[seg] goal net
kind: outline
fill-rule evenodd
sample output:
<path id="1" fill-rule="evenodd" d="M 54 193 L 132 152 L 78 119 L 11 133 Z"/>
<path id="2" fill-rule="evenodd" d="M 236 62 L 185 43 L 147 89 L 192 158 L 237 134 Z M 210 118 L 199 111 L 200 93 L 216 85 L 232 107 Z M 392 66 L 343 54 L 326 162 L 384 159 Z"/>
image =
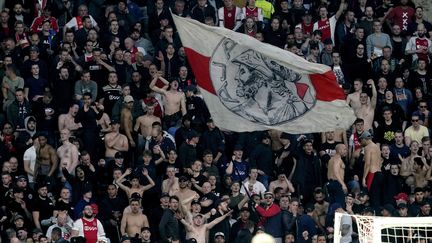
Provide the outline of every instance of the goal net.
<path id="1" fill-rule="evenodd" d="M 375 243 L 379 242 L 400 243 L 432 243 L 432 217 L 384 217 L 372 216 L 350 215 L 343 213 L 336 213 L 334 223 L 334 243 L 345 243 L 355 241 L 356 238 L 361 243 Z"/>

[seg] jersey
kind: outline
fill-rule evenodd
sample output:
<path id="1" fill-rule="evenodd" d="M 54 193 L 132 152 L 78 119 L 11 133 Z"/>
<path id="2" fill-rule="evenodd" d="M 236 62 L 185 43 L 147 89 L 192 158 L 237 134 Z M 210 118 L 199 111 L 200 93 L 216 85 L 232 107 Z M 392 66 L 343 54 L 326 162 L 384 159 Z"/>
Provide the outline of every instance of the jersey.
<path id="1" fill-rule="evenodd" d="M 325 39 L 331 38 L 333 42 L 334 43 L 335 43 L 334 38 L 334 34 L 337 20 L 335 15 L 330 18 L 328 18 L 324 20 L 318 20 L 318 21 L 314 23 L 313 31 L 318 30 L 320 30 L 322 33 L 322 40 L 327 40 Z"/>

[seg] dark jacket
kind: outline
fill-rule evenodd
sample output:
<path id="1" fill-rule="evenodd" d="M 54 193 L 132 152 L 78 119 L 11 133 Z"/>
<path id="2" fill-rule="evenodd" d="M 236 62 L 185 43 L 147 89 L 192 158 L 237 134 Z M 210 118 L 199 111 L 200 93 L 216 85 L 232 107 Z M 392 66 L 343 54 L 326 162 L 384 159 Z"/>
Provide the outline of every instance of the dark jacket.
<path id="1" fill-rule="evenodd" d="M 172 240 L 176 240 L 180 239 L 179 228 L 179 223 L 176 217 L 175 218 L 175 213 L 170 209 L 165 209 L 160 222 L 159 224 L 159 228 L 160 238 L 165 240 L 161 242 L 169 242 L 167 241 L 170 237 L 171 239 Z"/>

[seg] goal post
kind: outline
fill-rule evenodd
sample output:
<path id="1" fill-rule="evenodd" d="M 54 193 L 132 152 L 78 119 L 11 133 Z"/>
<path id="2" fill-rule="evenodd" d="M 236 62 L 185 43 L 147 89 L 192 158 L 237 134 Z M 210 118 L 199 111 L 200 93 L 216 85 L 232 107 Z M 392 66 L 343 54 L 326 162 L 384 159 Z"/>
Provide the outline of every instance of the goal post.
<path id="1" fill-rule="evenodd" d="M 352 235 L 354 228 L 356 228 L 354 232 L 358 237 L 360 243 L 392 242 L 411 243 L 432 243 L 432 217 L 385 217 L 373 216 L 351 215 L 344 213 L 336 213 L 334 223 L 334 243 L 343 243 L 348 242 Z"/>

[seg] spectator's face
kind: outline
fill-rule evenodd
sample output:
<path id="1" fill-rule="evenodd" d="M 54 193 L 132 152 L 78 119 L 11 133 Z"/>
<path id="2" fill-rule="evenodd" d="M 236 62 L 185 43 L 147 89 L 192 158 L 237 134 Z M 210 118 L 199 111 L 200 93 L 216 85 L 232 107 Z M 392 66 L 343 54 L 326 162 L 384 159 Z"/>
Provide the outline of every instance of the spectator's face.
<path id="1" fill-rule="evenodd" d="M 253 169 L 251 170 L 249 175 L 251 179 L 256 179 L 258 177 L 258 173 L 257 169 Z"/>
<path id="2" fill-rule="evenodd" d="M 282 209 L 283 209 L 287 210 L 289 207 L 289 198 L 285 196 L 286 197 L 281 197 L 279 203 L 279 204 L 281 208 Z"/>
<path id="3" fill-rule="evenodd" d="M 319 9 L 319 14 L 322 19 L 323 19 L 327 18 L 328 12 L 326 8 L 322 7 Z"/>
<path id="4" fill-rule="evenodd" d="M 357 132 L 363 132 L 364 128 L 364 123 L 362 122 L 358 122 L 360 123 L 356 123 L 355 126 Z"/>
<path id="5" fill-rule="evenodd" d="M 132 201 L 130 205 L 132 213 L 133 213 L 135 214 L 139 212 L 140 207 L 140 203 L 136 201 Z"/>
<path id="6" fill-rule="evenodd" d="M 12 157 L 9 161 L 11 170 L 14 171 L 16 171 L 18 167 L 18 160 L 14 157 Z"/>
<path id="7" fill-rule="evenodd" d="M 204 7 L 207 1 L 208 0 L 198 0 L 198 6 L 200 7 Z"/>
<path id="8" fill-rule="evenodd" d="M 233 0 L 224 0 L 225 7 L 230 8 L 233 6 Z"/>
<path id="9" fill-rule="evenodd" d="M 366 7 L 365 12 L 366 17 L 369 19 L 373 18 L 373 16 L 374 12 L 372 7 Z"/>
<path id="10" fill-rule="evenodd" d="M 365 38 L 364 37 L 364 29 L 360 28 L 358 29 L 356 29 L 355 36 L 356 34 L 356 38 L 361 39 Z"/>
<path id="11" fill-rule="evenodd" d="M 93 210 L 91 206 L 89 205 L 85 206 L 85 207 L 83 211 L 83 215 L 87 217 L 87 218 L 91 218 L 93 215 Z"/>
<path id="12" fill-rule="evenodd" d="M 119 29 L 119 26 L 118 22 L 114 20 L 113 22 L 112 20 L 110 27 L 111 27 L 111 31 L 114 33 L 117 33 Z"/>
<path id="13" fill-rule="evenodd" d="M 326 243 L 327 242 L 325 236 L 318 236 L 317 242 L 320 243 Z"/>
<path id="14" fill-rule="evenodd" d="M 286 235 L 285 238 L 284 243 L 293 243 L 295 242 L 295 238 L 294 235 L 290 234 Z"/>
<path id="15" fill-rule="evenodd" d="M 429 215 L 431 210 L 431 208 L 430 204 L 427 204 L 423 206 L 422 205 L 421 210 L 423 215 Z"/>
<path id="16" fill-rule="evenodd" d="M 231 186 L 231 189 L 232 191 L 237 193 L 238 192 L 240 191 L 240 184 L 236 182 L 237 183 L 233 183 Z"/>
<path id="17" fill-rule="evenodd" d="M 412 122 L 413 127 L 419 127 L 419 117 L 417 116 L 412 116 L 411 122 Z M 419 144 L 415 143 L 414 144 L 418 147 L 418 145 Z"/>
<path id="18" fill-rule="evenodd" d="M 9 14 L 6 12 L 4 12 L 0 14 L 0 22 L 3 23 L 7 23 L 9 18 Z"/>
<path id="19" fill-rule="evenodd" d="M 418 202 L 419 202 L 423 201 L 424 195 L 424 193 L 422 192 L 416 192 L 415 195 L 415 201 Z"/>
<path id="20" fill-rule="evenodd" d="M 142 230 L 141 236 L 143 240 L 148 240 L 146 241 L 150 240 L 151 236 L 151 232 L 148 230 L 144 230 L 143 232 Z"/>
<path id="21" fill-rule="evenodd" d="M 5 124 L 3 128 L 3 134 L 6 135 L 11 135 L 13 132 L 12 126 L 9 124 Z"/>
<path id="22" fill-rule="evenodd" d="M 205 194 L 206 194 L 210 192 L 211 192 L 211 184 L 209 182 L 205 182 L 202 187 L 204 195 Z"/>
<path id="23" fill-rule="evenodd" d="M 2 175 L 2 184 L 5 185 L 9 185 L 11 181 L 11 176 L 6 174 L 4 175 Z"/>
<path id="24" fill-rule="evenodd" d="M 295 8 L 302 8 L 303 7 L 302 4 L 303 6 L 303 1 L 301 0 L 294 0 L 293 3 L 293 4 Z"/>
<path id="25" fill-rule="evenodd" d="M 225 239 L 221 236 L 219 236 L 215 238 L 215 243 L 225 243 Z"/>
<path id="26" fill-rule="evenodd" d="M 381 30 L 382 26 L 380 22 L 374 22 L 373 25 L 374 32 L 377 33 L 381 32 Z"/>
<path id="27" fill-rule="evenodd" d="M 88 14 L 88 10 L 87 7 L 84 6 L 80 6 L 78 9 L 78 15 L 82 17 L 85 16 L 89 15 Z"/>
<path id="28" fill-rule="evenodd" d="M 307 143 L 303 146 L 304 151 L 308 154 L 312 153 L 313 149 L 312 143 L 309 142 Z"/>
<path id="29" fill-rule="evenodd" d="M 418 63 L 418 69 L 421 70 L 425 70 L 426 68 L 426 62 L 423 60 L 419 60 Z"/>
<path id="30" fill-rule="evenodd" d="M 164 2 L 161 0 L 157 0 L 156 3 L 156 5 L 157 9 L 161 10 L 162 8 L 163 10 Z"/>
<path id="31" fill-rule="evenodd" d="M 384 110 L 383 116 L 386 121 L 390 121 L 392 117 L 392 112 L 388 110 L 386 110 L 385 112 Z"/>
<path id="32" fill-rule="evenodd" d="M 358 45 L 356 49 L 356 54 L 359 56 L 363 56 L 364 54 L 364 45 Z"/>
<path id="33" fill-rule="evenodd" d="M 31 70 L 32 75 L 39 75 L 39 70 L 40 72 L 39 67 L 38 65 L 37 65 L 32 65 Z"/>
<path id="34" fill-rule="evenodd" d="M 177 211 L 179 202 L 175 199 L 173 197 L 171 200 L 170 198 L 170 202 L 169 205 L 170 203 L 170 208 L 175 211 Z"/>
<path id="35" fill-rule="evenodd" d="M 280 21 L 277 19 L 273 19 L 271 23 L 271 26 L 273 30 L 278 30 L 280 26 Z"/>
<path id="36" fill-rule="evenodd" d="M 406 217 L 407 215 L 408 217 L 408 209 L 406 208 L 400 208 L 398 211 L 400 216 Z"/>
<path id="37" fill-rule="evenodd" d="M 70 191 L 67 189 L 62 189 L 60 195 L 61 198 L 65 200 L 71 199 L 70 198 Z"/>
<path id="38" fill-rule="evenodd" d="M 271 195 L 268 194 L 264 196 L 265 201 L 267 205 L 271 205 L 273 203 L 274 199 L 275 198 Z"/>
<path id="39" fill-rule="evenodd" d="M 395 24 L 392 28 L 392 32 L 394 36 L 399 36 L 401 32 L 401 30 L 400 26 L 396 25 Z"/>
<path id="40" fill-rule="evenodd" d="M 93 29 L 89 31 L 88 34 L 88 39 L 94 42 L 97 41 L 98 36 L 97 32 Z"/>
<path id="41" fill-rule="evenodd" d="M 385 90 L 387 87 L 387 80 L 384 78 L 380 78 L 378 81 L 378 86 L 381 90 Z"/>
<path id="42" fill-rule="evenodd" d="M 13 8 L 14 12 L 18 15 L 22 15 L 21 14 L 23 10 L 23 8 L 21 4 L 15 4 L 14 9 Z"/>
<path id="43" fill-rule="evenodd" d="M 181 2 L 176 1 L 175 4 L 175 9 L 176 13 L 181 13 L 185 10 L 184 9 L 185 4 Z"/>
<path id="44" fill-rule="evenodd" d="M 415 17 L 418 19 L 423 19 L 423 9 L 419 8 L 417 8 L 415 13 Z"/>
<path id="45" fill-rule="evenodd" d="M 386 157 L 389 156 L 390 152 L 390 148 L 387 146 L 382 146 L 381 151 L 382 156 Z"/>

